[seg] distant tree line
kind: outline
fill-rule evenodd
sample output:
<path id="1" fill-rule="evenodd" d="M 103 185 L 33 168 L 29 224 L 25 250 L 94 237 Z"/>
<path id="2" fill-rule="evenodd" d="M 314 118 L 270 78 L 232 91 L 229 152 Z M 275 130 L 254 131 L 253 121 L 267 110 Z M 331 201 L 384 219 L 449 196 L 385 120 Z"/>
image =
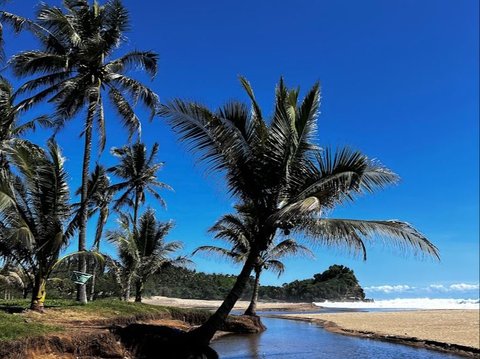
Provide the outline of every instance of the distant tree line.
<path id="1" fill-rule="evenodd" d="M 304 301 L 341 300 L 365 300 L 365 294 L 353 271 L 347 267 L 340 265 L 332 265 L 325 272 L 316 274 L 311 279 L 298 280 L 278 286 L 260 286 L 259 293 L 259 299 L 264 300 Z M 153 276 L 147 283 L 145 287 L 145 295 L 157 295 L 182 298 L 209 299 L 222 299 L 235 283 L 236 275 L 208 274 L 183 268 L 170 267 Z M 242 299 L 249 300 L 253 289 L 254 280 L 252 276 L 246 286 Z"/>
<path id="2" fill-rule="evenodd" d="M 353 271 L 347 267 L 340 265 L 332 265 L 322 273 L 315 274 L 313 278 L 285 283 L 281 286 L 259 286 L 259 300 L 275 300 L 299 302 L 305 302 L 329 300 L 365 300 L 365 294 Z M 154 296 L 163 296 L 192 299 L 212 299 L 221 300 L 231 289 L 236 279 L 236 275 L 224 274 L 209 274 L 182 267 L 175 267 L 170 265 L 150 277 L 146 282 L 144 288 L 145 297 Z M 65 267 L 49 279 L 50 297 L 57 298 L 74 299 L 76 295 L 76 287 L 68 276 L 69 271 Z M 96 278 L 96 288 L 97 298 L 121 297 L 124 289 L 118 284 L 113 273 L 107 271 Z M 254 285 L 254 277 L 251 276 L 241 299 L 250 300 Z M 13 290 L 9 289 L 9 294 L 17 298 L 22 294 L 20 285 Z M 2 279 L 5 275 L 0 277 L 0 289 L 12 288 L 10 286 L 2 286 Z M 74 260 L 71 266 L 75 266 Z"/>

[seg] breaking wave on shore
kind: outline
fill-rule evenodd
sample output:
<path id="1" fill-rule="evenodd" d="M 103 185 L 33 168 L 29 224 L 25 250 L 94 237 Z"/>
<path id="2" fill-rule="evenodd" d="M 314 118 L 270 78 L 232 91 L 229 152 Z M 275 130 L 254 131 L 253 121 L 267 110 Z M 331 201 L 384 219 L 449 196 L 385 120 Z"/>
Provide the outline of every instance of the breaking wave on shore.
<path id="1" fill-rule="evenodd" d="M 314 302 L 313 304 L 320 307 L 329 308 L 362 309 L 441 309 L 480 309 L 480 299 L 443 299 L 421 298 L 396 298 L 398 299 L 382 300 L 377 300 L 369 302 L 331 302 L 327 301 L 323 302 Z"/>

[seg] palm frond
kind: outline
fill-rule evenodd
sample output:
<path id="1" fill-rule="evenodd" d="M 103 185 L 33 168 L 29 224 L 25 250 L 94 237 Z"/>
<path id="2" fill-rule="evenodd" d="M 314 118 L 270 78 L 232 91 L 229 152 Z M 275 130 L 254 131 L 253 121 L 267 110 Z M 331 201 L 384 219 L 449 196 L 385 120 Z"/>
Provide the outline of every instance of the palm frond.
<path id="1" fill-rule="evenodd" d="M 317 219 L 306 221 L 301 228 L 307 235 L 320 242 L 329 246 L 334 246 L 343 247 L 355 253 L 362 253 L 364 260 L 366 257 L 365 240 L 382 239 L 384 244 L 399 248 L 402 250 L 412 250 L 417 254 L 428 255 L 433 257 L 439 259 L 438 249 L 422 234 L 416 230 L 408 223 L 395 220 L 383 221 L 374 221 L 343 219 Z"/>

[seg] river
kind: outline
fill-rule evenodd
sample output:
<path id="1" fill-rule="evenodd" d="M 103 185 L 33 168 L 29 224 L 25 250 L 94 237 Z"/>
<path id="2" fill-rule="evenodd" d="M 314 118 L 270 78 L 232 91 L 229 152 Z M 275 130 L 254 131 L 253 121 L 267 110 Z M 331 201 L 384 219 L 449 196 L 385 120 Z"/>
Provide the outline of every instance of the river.
<path id="1" fill-rule="evenodd" d="M 211 346 L 219 355 L 221 359 L 261 359 L 265 358 L 294 359 L 343 359 L 347 358 L 364 359 L 432 359 L 463 358 L 456 355 L 443 353 L 429 350 L 375 340 L 341 335 L 328 332 L 316 324 L 305 322 L 273 318 L 262 318 L 262 322 L 269 328 L 264 332 L 259 334 L 237 335 L 227 335 L 214 341 Z"/>

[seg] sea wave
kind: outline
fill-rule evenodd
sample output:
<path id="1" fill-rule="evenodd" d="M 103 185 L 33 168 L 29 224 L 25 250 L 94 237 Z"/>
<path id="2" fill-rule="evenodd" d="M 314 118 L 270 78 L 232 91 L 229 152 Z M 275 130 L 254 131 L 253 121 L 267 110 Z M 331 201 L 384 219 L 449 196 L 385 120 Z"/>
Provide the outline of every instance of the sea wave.
<path id="1" fill-rule="evenodd" d="M 480 299 L 443 299 L 421 298 L 396 298 L 398 299 L 382 300 L 377 300 L 370 302 L 331 302 L 327 301 L 323 302 L 314 302 L 313 304 L 320 307 L 331 308 L 360 309 L 480 309 Z"/>

